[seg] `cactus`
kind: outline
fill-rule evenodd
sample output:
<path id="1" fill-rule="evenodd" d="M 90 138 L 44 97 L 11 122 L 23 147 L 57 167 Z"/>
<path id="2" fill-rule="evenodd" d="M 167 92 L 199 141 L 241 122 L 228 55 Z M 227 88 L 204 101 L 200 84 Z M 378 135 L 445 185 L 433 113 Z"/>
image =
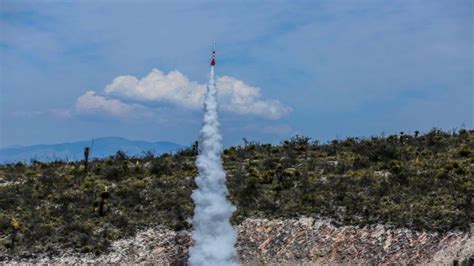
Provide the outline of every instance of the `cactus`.
<path id="1" fill-rule="evenodd" d="M 12 231 L 10 235 L 10 248 L 13 249 L 15 248 L 15 243 L 17 234 L 20 230 L 21 229 L 21 225 L 19 221 L 17 220 L 18 219 L 12 218 L 10 222 L 10 225 L 12 229 Z"/>
<path id="2" fill-rule="evenodd" d="M 192 146 L 192 150 L 194 155 L 198 155 L 199 153 L 199 142 L 197 141 L 196 140 Z"/>
<path id="3" fill-rule="evenodd" d="M 85 172 L 89 171 L 88 170 L 88 165 L 89 159 L 90 149 L 87 145 L 84 149 L 84 160 Z"/>
<path id="4" fill-rule="evenodd" d="M 106 212 L 106 206 L 107 202 L 110 197 L 110 193 L 107 191 L 107 187 L 105 187 L 105 191 L 101 192 L 99 196 L 95 202 L 93 203 L 94 211 L 95 212 L 97 212 L 101 217 L 105 216 Z"/>
<path id="5" fill-rule="evenodd" d="M 102 192 L 100 195 L 99 204 L 98 212 L 100 216 L 104 216 L 105 214 L 105 206 L 107 202 L 107 201 L 110 197 L 110 193 L 108 191 L 107 193 L 107 188 L 106 191 Z"/>

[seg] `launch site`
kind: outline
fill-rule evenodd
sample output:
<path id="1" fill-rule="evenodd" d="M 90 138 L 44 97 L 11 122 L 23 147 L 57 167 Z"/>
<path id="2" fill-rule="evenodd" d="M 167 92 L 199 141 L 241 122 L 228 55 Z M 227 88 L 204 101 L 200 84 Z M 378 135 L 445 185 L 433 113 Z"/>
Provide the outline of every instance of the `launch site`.
<path id="1" fill-rule="evenodd" d="M 266 265 L 474 265 L 474 55 L 473 2 L 468 0 L 255 1 L 123 0 L 118 1 L 0 0 L 0 265 L 189 265 L 193 266 Z"/>

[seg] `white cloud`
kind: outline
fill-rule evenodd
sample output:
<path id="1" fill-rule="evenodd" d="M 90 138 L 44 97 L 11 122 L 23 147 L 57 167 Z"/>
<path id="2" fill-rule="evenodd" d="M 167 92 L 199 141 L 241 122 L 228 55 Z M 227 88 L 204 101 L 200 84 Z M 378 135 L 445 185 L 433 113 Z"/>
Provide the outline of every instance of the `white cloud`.
<path id="1" fill-rule="evenodd" d="M 110 84 L 105 87 L 106 94 L 114 94 L 136 100 L 166 102 L 193 109 L 201 108 L 206 89 L 206 86 L 190 80 L 180 72 L 175 70 L 166 74 L 157 69 L 153 69 L 149 74 L 140 80 L 133 76 L 127 75 L 116 77 Z M 250 86 L 242 81 L 232 77 L 224 76 L 217 79 L 218 92 L 221 109 L 230 112 L 241 114 L 249 114 L 271 119 L 277 119 L 282 117 L 291 112 L 291 108 L 285 106 L 276 100 L 262 100 L 259 88 Z"/>
<path id="2" fill-rule="evenodd" d="M 224 110 L 240 114 L 252 114 L 272 119 L 277 119 L 282 117 L 292 111 L 292 109 L 283 105 L 277 100 L 261 100 L 260 88 L 250 86 L 239 80 L 228 76 L 224 76 L 217 79 L 217 87 L 220 93 L 221 107 Z"/>
<path id="3" fill-rule="evenodd" d="M 48 116 L 54 117 L 60 119 L 67 119 L 71 118 L 73 114 L 70 110 L 66 109 L 48 109 L 50 110 L 42 111 L 17 111 L 10 113 L 14 116 L 20 118 L 34 118 Z"/>
<path id="4" fill-rule="evenodd" d="M 140 80 L 133 76 L 127 75 L 116 77 L 111 84 L 107 85 L 104 92 L 112 94 L 114 93 L 139 100 L 156 101 L 165 101 L 184 106 L 193 108 L 201 106 L 203 97 L 206 89 L 204 85 L 200 85 L 195 82 L 190 81 L 188 78 L 178 71 L 172 71 L 166 74 L 157 69 L 153 69 L 149 74 Z"/>
<path id="5" fill-rule="evenodd" d="M 110 115 L 119 118 L 154 118 L 162 121 L 158 116 L 157 112 L 139 104 L 131 104 L 123 102 L 117 99 L 112 99 L 105 96 L 102 96 L 93 91 L 87 91 L 77 99 L 74 107 L 66 109 L 49 109 L 45 111 L 16 111 L 11 113 L 16 117 L 21 118 L 52 117 L 65 120 L 66 120 L 79 115 L 95 115 L 99 114 L 106 115 Z"/>
<path id="6" fill-rule="evenodd" d="M 98 95 L 93 91 L 88 91 L 78 98 L 76 102 L 76 112 L 80 114 L 91 114 L 99 112 L 103 112 L 117 117 L 125 117 L 129 115 L 138 108 L 141 106 L 138 105 L 128 104 L 116 99 L 109 99 L 103 96 Z"/>

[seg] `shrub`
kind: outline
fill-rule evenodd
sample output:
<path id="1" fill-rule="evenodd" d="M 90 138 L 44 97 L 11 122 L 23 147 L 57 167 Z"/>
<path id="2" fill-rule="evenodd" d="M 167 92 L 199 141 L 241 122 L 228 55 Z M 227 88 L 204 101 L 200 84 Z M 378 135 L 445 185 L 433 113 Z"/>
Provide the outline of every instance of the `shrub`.
<path id="1" fill-rule="evenodd" d="M 115 160 L 119 161 L 123 161 L 128 159 L 128 158 L 127 154 L 123 151 L 122 150 L 118 150 L 116 153 L 116 155 L 114 157 Z"/>
<path id="2" fill-rule="evenodd" d="M 123 172 L 123 168 L 118 166 L 111 166 L 104 169 L 104 177 L 109 180 L 118 181 L 120 181 L 122 178 Z"/>
<path id="3" fill-rule="evenodd" d="M 469 157 L 471 154 L 472 153 L 470 148 L 468 146 L 464 146 L 459 150 L 458 154 L 462 157 Z"/>

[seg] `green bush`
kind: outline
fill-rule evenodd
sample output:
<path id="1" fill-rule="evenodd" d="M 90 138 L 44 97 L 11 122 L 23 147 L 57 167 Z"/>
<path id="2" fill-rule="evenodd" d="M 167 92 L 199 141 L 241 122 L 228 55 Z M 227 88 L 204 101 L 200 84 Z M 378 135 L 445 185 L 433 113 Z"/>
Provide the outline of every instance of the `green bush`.
<path id="1" fill-rule="evenodd" d="M 459 151 L 459 155 L 462 157 L 469 157 L 472 153 L 471 149 L 467 146 L 463 146 Z"/>

